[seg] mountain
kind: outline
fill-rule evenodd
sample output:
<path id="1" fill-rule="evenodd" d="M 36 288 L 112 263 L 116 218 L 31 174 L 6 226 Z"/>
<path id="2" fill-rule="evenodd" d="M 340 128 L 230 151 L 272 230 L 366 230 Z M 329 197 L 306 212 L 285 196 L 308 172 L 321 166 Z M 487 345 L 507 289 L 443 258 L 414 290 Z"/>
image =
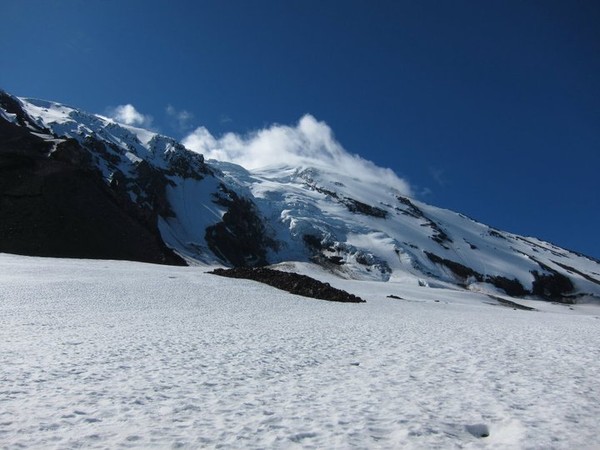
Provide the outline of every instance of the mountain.
<path id="1" fill-rule="evenodd" d="M 318 160 L 249 170 L 235 164 L 205 159 L 172 138 L 53 102 L 15 97 L 0 91 L 0 251 L 33 255 L 135 260 L 169 264 L 221 264 L 231 266 L 261 266 L 289 261 L 314 262 L 345 278 L 400 281 L 433 287 L 441 286 L 485 292 L 495 296 L 531 297 L 568 303 L 600 298 L 600 261 L 531 237 L 524 237 L 494 229 L 458 213 L 428 205 L 413 198 L 387 182 L 347 171 Z"/>

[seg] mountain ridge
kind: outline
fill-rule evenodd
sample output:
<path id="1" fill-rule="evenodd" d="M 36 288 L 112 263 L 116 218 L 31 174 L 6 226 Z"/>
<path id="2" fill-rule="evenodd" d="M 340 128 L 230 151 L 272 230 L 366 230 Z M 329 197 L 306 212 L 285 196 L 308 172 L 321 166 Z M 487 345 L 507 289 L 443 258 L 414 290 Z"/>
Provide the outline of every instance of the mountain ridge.
<path id="1" fill-rule="evenodd" d="M 64 199 L 65 209 L 87 217 L 78 227 L 84 229 L 99 221 L 93 203 L 103 200 L 100 217 L 110 210 L 118 226 L 105 225 L 96 250 L 90 248 L 78 255 L 74 247 L 72 256 L 141 260 L 143 248 L 152 248 L 146 262 L 259 266 L 289 261 L 313 261 L 344 277 L 385 281 L 393 279 L 430 285 L 445 284 L 467 289 L 518 297 L 527 296 L 568 303 L 588 299 L 600 299 L 600 263 L 595 259 L 537 239 L 500 231 L 460 214 L 421 202 L 382 182 L 361 180 L 361 173 L 344 173 L 329 165 L 279 166 L 249 170 L 231 163 L 204 159 L 202 155 L 191 151 L 172 138 L 52 102 L 14 97 L 0 90 L 0 168 L 4 181 L 0 195 L 4 221 L 4 238 L 0 240 L 0 251 L 36 254 L 36 247 L 14 237 L 14 229 L 29 230 L 53 216 L 51 205 L 55 198 Z M 60 194 L 48 195 L 43 202 L 47 217 L 30 216 L 15 219 L 23 209 L 14 203 L 15 191 L 22 202 L 28 192 L 41 193 L 48 185 L 47 171 L 58 170 L 60 181 L 66 173 L 78 173 L 67 192 L 77 192 L 86 185 L 92 199 L 88 202 Z M 26 233 L 30 242 L 56 239 L 58 224 L 46 230 L 47 237 Z M 115 251 L 137 240 L 145 242 L 126 252 Z M 121 243 L 109 243 L 111 235 L 118 236 L 122 232 Z M 68 235 L 64 233 L 60 246 L 69 243 Z M 97 254 L 104 247 L 114 251 Z"/>

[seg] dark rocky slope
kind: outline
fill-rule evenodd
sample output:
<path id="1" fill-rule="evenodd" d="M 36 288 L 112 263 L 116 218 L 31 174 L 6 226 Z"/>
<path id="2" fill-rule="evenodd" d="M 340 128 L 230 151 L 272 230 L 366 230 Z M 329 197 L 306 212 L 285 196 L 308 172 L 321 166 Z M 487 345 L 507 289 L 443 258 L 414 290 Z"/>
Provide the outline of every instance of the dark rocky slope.
<path id="1" fill-rule="evenodd" d="M 126 195 L 121 195 L 105 183 L 97 172 L 88 165 L 88 154 L 75 140 L 65 140 L 52 143 L 33 134 L 23 127 L 0 119 L 0 252 L 42 256 L 130 260 L 154 263 L 185 265 L 185 262 L 164 245 L 155 224 L 145 218 L 137 206 L 132 203 Z M 26 118 L 13 108 L 20 122 L 25 122 Z"/>
<path id="2" fill-rule="evenodd" d="M 327 283 L 324 283 L 308 276 L 285 272 L 267 268 L 255 268 L 239 267 L 231 269 L 216 269 L 210 273 L 225 277 L 247 279 L 257 281 L 294 294 L 307 297 L 337 302 L 354 303 L 361 303 L 365 302 L 363 299 L 347 292 L 334 288 Z"/>

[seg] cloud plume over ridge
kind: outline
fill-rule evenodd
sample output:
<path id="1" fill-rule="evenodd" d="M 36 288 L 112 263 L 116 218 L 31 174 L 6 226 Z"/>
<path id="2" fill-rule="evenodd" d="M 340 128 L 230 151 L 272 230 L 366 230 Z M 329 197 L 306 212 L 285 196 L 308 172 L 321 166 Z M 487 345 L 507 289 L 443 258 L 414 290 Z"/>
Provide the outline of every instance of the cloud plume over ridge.
<path id="1" fill-rule="evenodd" d="M 126 104 L 124 105 L 120 105 L 114 108 L 109 108 L 108 112 L 108 116 L 120 123 L 132 126 L 137 126 L 141 127 L 152 128 L 153 119 L 152 116 L 142 114 L 131 104 Z"/>
<path id="2" fill-rule="evenodd" d="M 311 114 L 305 114 L 295 126 L 274 125 L 243 136 L 233 133 L 228 133 L 216 139 L 205 127 L 199 127 L 183 139 L 182 143 L 188 148 L 202 154 L 207 158 L 236 163 L 250 170 L 275 165 L 282 165 L 304 167 L 324 167 L 355 176 L 367 182 L 385 183 L 403 193 L 410 195 L 411 189 L 407 181 L 399 177 L 390 169 L 377 166 L 372 162 L 346 151 L 334 137 L 332 130 L 326 123 L 315 119 Z"/>

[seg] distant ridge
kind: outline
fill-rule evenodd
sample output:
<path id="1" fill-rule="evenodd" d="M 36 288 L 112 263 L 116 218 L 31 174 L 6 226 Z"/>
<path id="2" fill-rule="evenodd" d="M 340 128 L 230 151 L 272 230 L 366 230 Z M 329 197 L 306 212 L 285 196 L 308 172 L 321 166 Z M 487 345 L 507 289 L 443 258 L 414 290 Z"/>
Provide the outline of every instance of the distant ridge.
<path id="1" fill-rule="evenodd" d="M 567 303 L 600 299 L 600 264 L 597 260 L 534 238 L 527 238 L 486 226 L 461 214 L 422 203 L 379 180 L 361 178 L 361 173 L 348 173 L 325 160 L 249 170 L 235 164 L 205 159 L 172 138 L 53 102 L 15 97 L 0 91 L 0 251 L 32 255 L 134 260 L 167 264 L 215 264 L 239 267 L 257 267 L 285 261 L 311 261 L 342 277 L 383 281 L 398 280 L 432 286 L 441 285 L 515 297 L 531 297 Z"/>

